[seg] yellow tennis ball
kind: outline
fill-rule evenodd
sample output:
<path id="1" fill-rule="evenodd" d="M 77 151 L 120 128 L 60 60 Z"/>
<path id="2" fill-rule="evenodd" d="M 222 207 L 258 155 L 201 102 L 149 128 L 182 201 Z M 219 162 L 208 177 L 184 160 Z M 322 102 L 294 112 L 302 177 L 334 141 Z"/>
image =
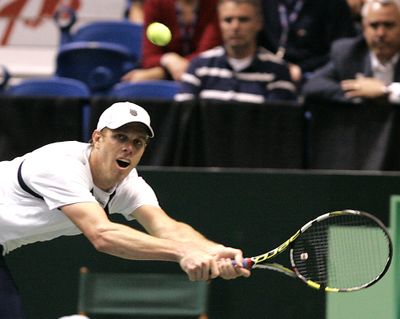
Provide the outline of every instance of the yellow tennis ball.
<path id="1" fill-rule="evenodd" d="M 168 44 L 171 40 L 172 36 L 170 29 L 165 25 L 161 23 L 157 22 L 153 22 L 148 26 L 146 31 L 146 35 L 150 42 L 151 42 L 156 45 L 160 46 L 164 46 Z"/>

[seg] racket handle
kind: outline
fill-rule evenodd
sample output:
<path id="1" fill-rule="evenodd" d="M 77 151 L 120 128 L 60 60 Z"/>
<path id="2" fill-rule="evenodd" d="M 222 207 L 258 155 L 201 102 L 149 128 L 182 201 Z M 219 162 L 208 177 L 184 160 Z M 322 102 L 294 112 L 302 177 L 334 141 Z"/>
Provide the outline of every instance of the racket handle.
<path id="1" fill-rule="evenodd" d="M 249 269 L 249 271 L 252 267 L 254 263 L 251 259 L 252 258 L 244 258 L 242 262 L 243 266 L 243 268 Z M 234 260 L 232 260 L 232 265 L 234 266 L 236 265 L 236 261 Z"/>

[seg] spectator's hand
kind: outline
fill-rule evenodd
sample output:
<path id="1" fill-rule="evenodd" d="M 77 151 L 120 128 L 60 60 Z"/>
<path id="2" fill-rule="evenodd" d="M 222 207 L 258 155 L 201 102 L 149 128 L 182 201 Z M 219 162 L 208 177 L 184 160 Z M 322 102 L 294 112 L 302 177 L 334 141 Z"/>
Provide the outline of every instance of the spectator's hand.
<path id="1" fill-rule="evenodd" d="M 291 78 L 293 82 L 297 83 L 301 81 L 302 77 L 302 72 L 301 68 L 297 65 L 292 63 L 289 63 L 288 65 Z"/>
<path id="2" fill-rule="evenodd" d="M 121 79 L 122 81 L 133 82 L 148 80 L 154 80 L 165 79 L 165 74 L 164 70 L 160 67 L 153 67 L 155 68 L 143 69 L 135 69 L 125 74 Z"/>
<path id="3" fill-rule="evenodd" d="M 175 53 L 170 52 L 172 53 L 167 53 L 162 56 L 161 63 L 162 66 L 167 69 L 174 81 L 180 81 L 180 80 L 182 76 L 186 71 L 188 67 L 189 63 L 189 61 L 183 57 Z"/>
<path id="4" fill-rule="evenodd" d="M 386 89 L 384 82 L 378 79 L 370 77 L 359 76 L 355 79 L 349 80 L 345 80 L 341 82 L 341 87 L 344 92 L 347 98 L 363 98 L 372 99 L 381 97 L 387 94 L 385 89 Z"/>

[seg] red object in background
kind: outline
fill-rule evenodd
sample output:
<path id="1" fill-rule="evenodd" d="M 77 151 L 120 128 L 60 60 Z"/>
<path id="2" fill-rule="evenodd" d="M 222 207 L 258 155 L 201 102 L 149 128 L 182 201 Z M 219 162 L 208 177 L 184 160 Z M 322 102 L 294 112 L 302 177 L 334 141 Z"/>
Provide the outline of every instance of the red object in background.
<path id="1" fill-rule="evenodd" d="M 51 18 L 54 14 L 54 13 L 60 5 L 67 6 L 77 11 L 79 9 L 81 2 L 80 0 L 42 0 L 41 3 L 36 0 L 15 0 L 2 6 L 0 4 L 0 19 L 9 19 L 5 29 L 0 34 L 0 45 L 4 46 L 8 44 L 9 39 L 16 21 L 20 19 L 24 20 L 25 25 L 32 28 L 38 27 L 42 22 L 44 18 Z M 31 18 L 27 19 L 22 19 L 21 14 L 24 9 L 31 2 L 40 6 L 39 12 L 36 17 Z"/>

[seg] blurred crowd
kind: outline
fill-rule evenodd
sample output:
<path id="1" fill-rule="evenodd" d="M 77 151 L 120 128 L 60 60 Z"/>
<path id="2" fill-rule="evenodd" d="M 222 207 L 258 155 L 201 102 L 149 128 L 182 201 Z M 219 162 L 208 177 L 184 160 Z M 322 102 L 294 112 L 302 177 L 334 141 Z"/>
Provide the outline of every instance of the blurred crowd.
<path id="1" fill-rule="evenodd" d="M 206 99 L 258 103 L 275 100 L 295 101 L 300 102 L 306 99 L 344 101 L 352 103 L 360 103 L 366 100 L 381 103 L 400 103 L 400 68 L 398 64 L 400 45 L 400 0 L 203 0 L 132 0 L 127 2 L 127 8 L 124 14 L 126 20 L 133 24 L 141 26 L 143 34 L 140 45 L 140 59 L 117 80 L 122 83 L 137 83 L 145 81 L 170 81 L 179 84 L 179 91 L 175 96 L 176 100 Z M 172 32 L 172 41 L 164 46 L 158 46 L 149 41 L 144 34 L 146 29 L 153 21 L 165 24 Z"/>
<path id="2" fill-rule="evenodd" d="M 182 82 L 181 91 L 175 98 L 182 100 L 197 98 L 245 101 L 259 103 L 270 100 L 334 99 L 359 103 L 366 99 L 380 102 L 385 101 L 396 103 L 400 92 L 397 88 L 397 65 L 400 46 L 400 6 L 398 0 L 271 0 L 267 1 L 249 0 L 147 0 L 132 2 L 131 21 L 142 23 L 145 27 L 156 20 L 165 24 L 172 30 L 173 41 L 165 47 L 157 47 L 143 37 L 143 57 L 141 68 L 132 71 L 122 78 L 123 81 L 139 81 L 143 79 L 166 79 Z"/>

